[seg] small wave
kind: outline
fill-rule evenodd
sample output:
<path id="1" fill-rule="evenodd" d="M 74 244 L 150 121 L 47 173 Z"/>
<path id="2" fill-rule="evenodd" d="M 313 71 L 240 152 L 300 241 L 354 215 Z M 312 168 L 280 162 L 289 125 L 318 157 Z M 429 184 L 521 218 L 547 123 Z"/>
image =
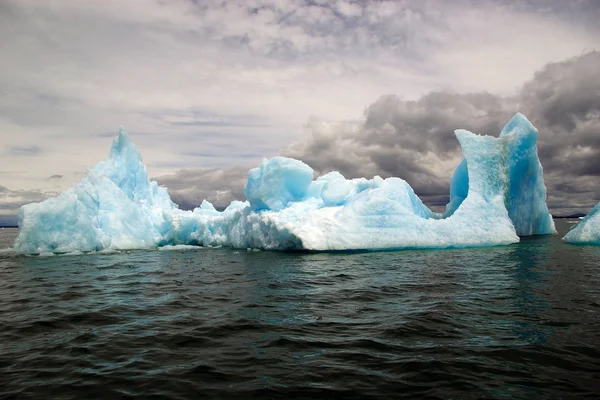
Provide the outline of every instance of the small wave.
<path id="1" fill-rule="evenodd" d="M 113 249 L 107 248 L 109 249 L 105 249 L 97 251 L 97 253 L 104 254 L 110 254 L 117 253 L 121 253 L 121 250 Z M 93 253 L 95 253 L 94 251 Z"/>
<path id="2" fill-rule="evenodd" d="M 200 250 L 204 248 L 202 246 L 188 245 L 167 245 L 158 248 L 159 251 L 163 251 L 182 250 Z"/>
<path id="3" fill-rule="evenodd" d="M 33 398 L 96 398 L 149 397 L 186 398 L 202 390 L 212 398 L 408 398 L 598 398 L 597 372 L 600 368 L 599 327 L 594 318 L 600 309 L 598 297 L 600 253 L 564 244 L 558 235 L 536 240 L 525 240 L 504 251 L 490 263 L 490 250 L 460 250 L 437 254 L 429 252 L 316 254 L 292 253 L 246 253 L 245 249 L 212 251 L 201 246 L 169 246 L 145 250 L 97 251 L 94 256 L 29 258 L 3 248 L 0 257 L 0 291 L 6 304 L 0 308 L 0 343 L 7 351 L 0 351 L 0 398 L 18 397 L 22 393 Z M 563 285 L 565 268 L 570 265 L 568 285 Z M 154 250 L 183 250 L 168 255 Z"/>

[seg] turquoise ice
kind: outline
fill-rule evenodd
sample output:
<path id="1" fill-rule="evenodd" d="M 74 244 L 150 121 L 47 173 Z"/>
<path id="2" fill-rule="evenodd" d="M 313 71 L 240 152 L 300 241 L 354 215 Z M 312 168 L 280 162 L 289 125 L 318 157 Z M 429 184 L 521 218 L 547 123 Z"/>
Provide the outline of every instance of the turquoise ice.
<path id="1" fill-rule="evenodd" d="M 435 248 L 490 246 L 519 242 L 519 236 L 556 233 L 547 207 L 542 168 L 537 155 L 538 132 L 524 116 L 516 114 L 497 137 L 479 135 L 463 130 L 455 131 L 465 158 L 456 170 L 451 182 L 451 198 L 444 214 L 434 213 L 421 201 L 407 182 L 399 178 L 347 179 L 337 171 L 315 178 L 313 169 L 299 160 L 276 156 L 249 171 L 244 191 L 247 201 L 233 201 L 222 213 L 206 200 L 193 211 L 180 210 L 171 200 L 166 190 L 149 179 L 140 155 L 123 129 L 114 141 L 108 159 L 92 168 L 81 182 L 53 199 L 24 206 L 19 211 L 19 234 L 14 245 L 17 251 L 29 254 L 147 248 L 178 244 L 212 246 L 227 246 L 238 248 L 328 250 Z"/>
<path id="2" fill-rule="evenodd" d="M 21 207 L 18 217 L 19 233 L 15 243 L 15 250 L 25 253 L 35 253 L 52 252 L 60 253 L 108 249 L 129 249 L 151 247 L 156 245 L 161 239 L 163 234 L 170 229 L 170 220 L 165 219 L 165 213 L 177 208 L 168 195 L 167 190 L 150 181 L 140 155 L 125 132 L 121 130 L 119 136 L 114 140 L 108 159 L 89 170 L 85 178 L 73 187 L 56 197 L 40 203 L 33 203 Z"/>
<path id="3" fill-rule="evenodd" d="M 524 115 L 517 113 L 501 131 L 500 137 L 511 137 L 507 147 L 508 155 L 507 159 L 509 178 L 509 183 L 506 196 L 509 215 L 519 236 L 525 236 L 539 234 L 556 234 L 554 223 L 546 205 L 546 189 L 543 179 L 543 170 L 538 157 L 537 148 L 538 131 L 527 119 Z M 450 202 L 447 207 L 446 215 L 450 215 L 456 210 L 467 195 L 469 188 L 469 179 L 467 163 L 465 159 L 456 169 L 451 180 L 451 187 Z"/>

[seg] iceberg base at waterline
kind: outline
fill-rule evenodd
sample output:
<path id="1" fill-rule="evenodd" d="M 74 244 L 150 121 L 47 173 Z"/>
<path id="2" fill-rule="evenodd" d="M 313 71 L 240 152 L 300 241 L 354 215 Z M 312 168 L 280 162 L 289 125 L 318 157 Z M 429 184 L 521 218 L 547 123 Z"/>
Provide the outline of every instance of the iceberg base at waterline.
<path id="1" fill-rule="evenodd" d="M 299 160 L 281 157 L 264 160 L 260 166 L 249 171 L 244 191 L 247 201 L 233 201 L 222 213 L 206 200 L 193 211 L 180 210 L 171 200 L 166 190 L 150 180 L 139 153 L 123 129 L 114 141 L 108 159 L 91 168 L 83 180 L 55 198 L 23 206 L 18 217 L 20 231 L 15 243 L 15 250 L 25 254 L 58 253 L 112 249 L 119 250 L 181 245 L 193 245 L 285 250 L 305 250 L 434 249 L 501 245 L 519 242 L 519 236 L 556 233 L 552 218 L 548 211 L 541 164 L 537 156 L 537 131 L 523 115 L 517 113 L 506 126 L 499 137 L 483 136 L 463 130 L 455 132 L 464 154 L 464 161 L 456 170 L 451 182 L 450 202 L 444 214 L 434 213 L 421 201 L 407 182 L 399 178 L 346 179 L 338 172 L 331 172 L 315 179 L 313 169 Z"/>

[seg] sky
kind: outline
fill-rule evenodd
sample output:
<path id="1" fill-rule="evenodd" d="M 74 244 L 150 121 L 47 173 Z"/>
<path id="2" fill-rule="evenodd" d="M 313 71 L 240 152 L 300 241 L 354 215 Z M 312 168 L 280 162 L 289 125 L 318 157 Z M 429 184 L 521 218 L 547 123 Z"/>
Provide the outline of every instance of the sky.
<path id="1" fill-rule="evenodd" d="M 0 224 L 13 223 L 19 206 L 56 195 L 79 181 L 88 169 L 105 158 L 120 126 L 124 126 L 142 154 L 151 177 L 168 188 L 172 198 L 183 208 L 193 208 L 206 198 L 221 208 L 234 199 L 241 199 L 248 169 L 258 165 L 265 158 L 281 155 L 302 159 L 319 175 L 336 169 L 347 177 L 399 176 L 412 185 L 427 205 L 440 209 L 448 200 L 449 178 L 463 156 L 453 132 L 458 127 L 495 136 L 515 112 L 523 112 L 540 131 L 539 150 L 548 192 L 548 204 L 554 215 L 587 211 L 600 200 L 600 51 L 600 0 L 494 0 L 335 1 L 285 0 L 249 1 L 151 0 L 0 0 Z"/>

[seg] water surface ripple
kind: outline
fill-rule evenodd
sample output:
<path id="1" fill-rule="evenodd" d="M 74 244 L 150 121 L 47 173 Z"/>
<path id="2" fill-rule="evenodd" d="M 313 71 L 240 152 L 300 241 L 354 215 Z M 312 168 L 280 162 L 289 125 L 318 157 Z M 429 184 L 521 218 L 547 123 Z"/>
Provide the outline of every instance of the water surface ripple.
<path id="1" fill-rule="evenodd" d="M 358 253 L 312 253 L 251 252 L 222 249 L 147 251 L 43 257 L 24 257 L 8 252 L 0 252 L 0 398 L 166 398 L 175 399 L 198 398 L 307 398 L 551 399 L 600 398 L 600 248 L 562 244 L 560 236 L 527 238 L 517 245 L 484 249 Z M 9 246 L 17 230 L 0 229 L 0 248 Z M 556 221 L 561 235 L 568 228 L 567 221 Z"/>

